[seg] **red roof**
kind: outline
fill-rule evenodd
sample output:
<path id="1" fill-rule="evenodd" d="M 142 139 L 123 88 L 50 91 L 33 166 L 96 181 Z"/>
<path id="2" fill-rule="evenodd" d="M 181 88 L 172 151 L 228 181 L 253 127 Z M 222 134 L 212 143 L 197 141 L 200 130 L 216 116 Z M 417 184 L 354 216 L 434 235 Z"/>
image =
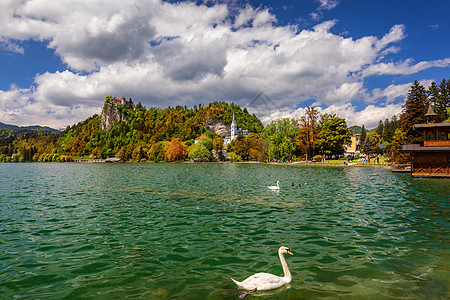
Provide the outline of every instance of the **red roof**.
<path id="1" fill-rule="evenodd" d="M 206 135 L 202 135 L 198 137 L 194 140 L 199 140 L 203 138 L 204 138 L 208 137 Z"/>

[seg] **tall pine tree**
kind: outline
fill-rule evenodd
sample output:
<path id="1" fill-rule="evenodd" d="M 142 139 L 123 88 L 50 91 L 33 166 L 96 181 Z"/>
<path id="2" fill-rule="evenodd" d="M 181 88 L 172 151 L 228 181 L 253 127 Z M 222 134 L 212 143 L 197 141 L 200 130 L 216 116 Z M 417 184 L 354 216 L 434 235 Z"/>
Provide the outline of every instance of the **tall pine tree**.
<path id="1" fill-rule="evenodd" d="M 444 120 L 448 118 L 449 117 L 448 113 L 447 108 L 450 108 L 450 77 L 448 81 L 447 82 L 444 78 L 439 86 L 439 90 L 440 94 L 439 100 L 436 106 L 436 113 L 442 115 Z"/>
<path id="2" fill-rule="evenodd" d="M 359 139 L 359 143 L 357 149 L 359 148 L 360 152 L 363 153 L 363 145 L 365 141 L 367 134 L 364 124 L 362 126 L 361 133 Z"/>
<path id="3" fill-rule="evenodd" d="M 413 129 L 413 125 L 416 124 L 426 123 L 426 119 L 425 115 L 427 111 L 429 101 L 427 95 L 425 88 L 416 80 L 411 87 L 410 91 L 408 92 L 408 96 L 403 107 L 402 113 L 400 117 L 400 127 L 402 131 L 406 133 L 406 139 L 407 143 L 411 143 L 415 144 L 423 142 L 423 138 L 422 133 Z"/>
<path id="4" fill-rule="evenodd" d="M 446 120 L 449 116 L 447 110 L 450 106 L 450 77 L 447 82 L 444 78 L 439 86 L 434 82 L 432 82 L 427 91 L 430 102 L 433 106 L 435 112 L 439 115 L 441 120 Z"/>

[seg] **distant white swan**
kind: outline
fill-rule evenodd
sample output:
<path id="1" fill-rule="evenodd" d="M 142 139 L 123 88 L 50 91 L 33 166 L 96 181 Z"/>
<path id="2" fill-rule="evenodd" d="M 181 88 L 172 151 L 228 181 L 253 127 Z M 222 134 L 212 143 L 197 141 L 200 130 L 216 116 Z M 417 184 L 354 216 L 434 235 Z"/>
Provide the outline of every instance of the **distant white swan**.
<path id="1" fill-rule="evenodd" d="M 238 298 L 243 298 L 249 294 L 255 291 L 260 290 L 269 290 L 277 288 L 289 283 L 292 281 L 292 277 L 284 257 L 284 254 L 289 253 L 287 254 L 293 255 L 289 248 L 281 246 L 278 251 L 279 258 L 281 262 L 284 274 L 284 277 L 277 276 L 269 273 L 257 273 L 245 279 L 244 281 L 240 282 L 232 278 L 233 282 L 237 285 L 239 289 L 244 289 L 249 291 L 247 292 L 241 292 Z"/>
<path id="2" fill-rule="evenodd" d="M 269 186 L 267 187 L 271 190 L 279 190 L 280 188 L 279 184 L 280 182 L 281 181 L 277 181 L 277 185 L 275 186 Z"/>

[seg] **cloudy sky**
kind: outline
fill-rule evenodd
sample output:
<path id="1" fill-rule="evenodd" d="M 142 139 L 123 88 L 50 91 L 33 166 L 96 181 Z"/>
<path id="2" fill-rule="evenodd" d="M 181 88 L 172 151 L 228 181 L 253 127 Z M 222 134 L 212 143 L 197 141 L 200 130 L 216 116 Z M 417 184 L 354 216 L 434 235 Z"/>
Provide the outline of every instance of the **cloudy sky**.
<path id="1" fill-rule="evenodd" d="M 266 123 L 275 118 L 301 116 L 306 105 L 318 106 L 323 111 L 345 117 L 349 125 L 364 125 L 368 128 L 374 127 L 379 121 L 399 114 L 408 90 L 414 80 L 418 80 L 424 85 L 450 78 L 450 1 L 387 0 L 369 1 L 331 0 L 255 0 L 239 1 L 233 0 L 195 1 L 121 0 L 0 0 L 0 122 L 18 125 L 42 125 L 58 128 L 73 124 L 101 111 L 106 95 L 124 96 L 149 107 L 204 104 L 214 101 L 234 102 L 257 114 Z M 262 92 L 265 96 L 255 99 Z"/>

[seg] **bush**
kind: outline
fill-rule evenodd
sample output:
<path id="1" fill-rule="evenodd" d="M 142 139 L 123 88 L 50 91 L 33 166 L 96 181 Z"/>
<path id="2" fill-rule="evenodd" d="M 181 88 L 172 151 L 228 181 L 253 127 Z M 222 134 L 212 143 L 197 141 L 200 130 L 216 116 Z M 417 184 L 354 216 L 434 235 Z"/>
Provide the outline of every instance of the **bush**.
<path id="1" fill-rule="evenodd" d="M 313 160 L 317 161 L 321 161 L 323 157 L 322 155 L 315 155 L 313 158 Z"/>
<path id="2" fill-rule="evenodd" d="M 210 160 L 212 154 L 211 153 L 205 146 L 202 142 L 198 142 L 197 144 L 193 144 L 190 148 L 189 146 L 188 155 L 189 159 L 193 160 L 208 161 Z"/>
<path id="3" fill-rule="evenodd" d="M 227 158 L 232 162 L 238 162 L 242 161 L 242 157 L 233 152 L 230 152 L 227 154 Z"/>

